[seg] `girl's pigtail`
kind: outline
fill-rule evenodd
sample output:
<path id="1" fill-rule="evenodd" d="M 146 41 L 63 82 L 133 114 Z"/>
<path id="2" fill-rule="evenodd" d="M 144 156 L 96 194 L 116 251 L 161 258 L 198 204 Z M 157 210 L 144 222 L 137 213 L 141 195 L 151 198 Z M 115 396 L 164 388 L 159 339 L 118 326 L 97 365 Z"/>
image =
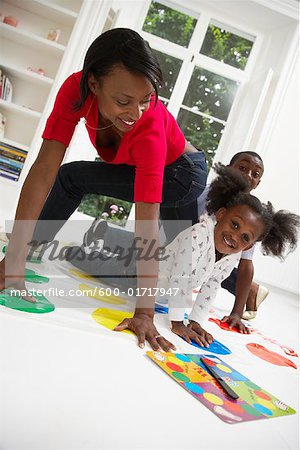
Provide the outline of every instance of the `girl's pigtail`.
<path id="1" fill-rule="evenodd" d="M 267 215 L 270 219 L 267 234 L 262 238 L 261 243 L 264 256 L 265 255 L 271 255 L 279 257 L 282 260 L 296 248 L 298 239 L 299 219 L 298 215 L 282 210 L 275 212 L 271 203 L 269 201 L 267 205 L 263 205 Z"/>
<path id="2" fill-rule="evenodd" d="M 211 184 L 207 197 L 207 210 L 209 214 L 215 213 L 219 209 L 228 205 L 238 194 L 242 193 L 246 193 L 249 188 L 248 184 L 244 177 L 235 169 L 229 166 L 225 166 L 220 163 L 216 163 L 213 168 L 218 175 Z"/>

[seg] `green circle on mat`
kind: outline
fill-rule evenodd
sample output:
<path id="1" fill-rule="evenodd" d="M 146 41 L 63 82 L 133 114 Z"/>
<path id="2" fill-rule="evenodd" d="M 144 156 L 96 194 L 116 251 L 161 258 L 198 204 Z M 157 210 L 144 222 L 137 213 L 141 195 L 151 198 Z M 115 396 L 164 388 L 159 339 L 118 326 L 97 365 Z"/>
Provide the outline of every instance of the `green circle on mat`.
<path id="1" fill-rule="evenodd" d="M 177 372 L 172 372 L 173 377 L 181 381 L 188 382 L 190 382 L 189 376 L 188 378 L 185 374 Z"/>
<path id="2" fill-rule="evenodd" d="M 256 409 L 248 404 L 242 404 L 241 406 L 245 412 L 253 416 L 261 417 L 259 416 L 263 415 Z"/>
<path id="3" fill-rule="evenodd" d="M 34 256 L 30 257 L 29 255 L 27 258 L 27 262 L 28 262 L 36 264 L 41 264 L 43 262 L 42 259 Z"/>
<path id="4" fill-rule="evenodd" d="M 44 283 L 49 282 L 49 278 L 44 276 L 39 275 L 34 271 L 30 269 L 25 269 L 25 280 L 29 282 L 41 284 Z"/>
<path id="5" fill-rule="evenodd" d="M 250 381 L 247 381 L 246 384 L 247 386 L 255 390 L 260 390 L 261 388 L 254 383 Z"/>
<path id="6" fill-rule="evenodd" d="M 22 297 L 18 296 L 11 295 L 11 290 L 7 289 L 0 292 L 0 305 L 4 306 L 8 308 L 31 313 L 47 313 L 53 311 L 56 307 L 51 303 L 41 294 L 34 293 L 33 296 L 36 300 L 36 303 L 26 301 Z"/>

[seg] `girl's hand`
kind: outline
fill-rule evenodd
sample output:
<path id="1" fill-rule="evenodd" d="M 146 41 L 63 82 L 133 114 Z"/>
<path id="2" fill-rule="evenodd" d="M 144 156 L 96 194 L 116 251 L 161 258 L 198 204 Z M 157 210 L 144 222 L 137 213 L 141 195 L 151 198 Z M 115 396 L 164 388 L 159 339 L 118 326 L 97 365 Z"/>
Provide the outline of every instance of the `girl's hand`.
<path id="1" fill-rule="evenodd" d="M 209 347 L 209 346 L 214 340 L 212 335 L 202 328 L 198 322 L 191 320 L 188 326 L 188 328 L 189 328 L 195 332 L 198 336 L 198 341 L 196 341 L 200 346 Z"/>
<path id="2" fill-rule="evenodd" d="M 138 340 L 138 344 L 140 348 L 144 348 L 145 340 L 147 340 L 151 346 L 154 351 L 158 351 L 160 348 L 164 351 L 176 350 L 175 346 L 163 337 L 159 333 L 153 323 L 153 318 L 152 318 L 146 314 L 136 313 L 132 319 L 124 319 L 119 325 L 115 327 L 114 331 L 122 331 L 128 329 L 134 332 L 137 336 Z"/>
<path id="3" fill-rule="evenodd" d="M 25 287 L 24 269 L 19 269 L 15 265 L 12 272 L 11 270 L 9 276 L 5 277 L 5 257 L 0 263 L 0 291 L 9 288 L 26 294 L 21 297 L 27 301 L 32 303 L 36 302 L 36 299 L 28 293 L 26 286 Z"/>
<path id="4" fill-rule="evenodd" d="M 233 327 L 237 328 L 238 331 L 243 334 L 249 334 L 250 332 L 249 330 L 244 324 L 241 320 L 241 317 L 237 314 L 233 313 L 228 316 L 224 316 L 221 322 L 227 322 L 230 328 L 234 328 Z"/>
<path id="5" fill-rule="evenodd" d="M 213 337 L 202 328 L 197 322 L 191 321 L 188 326 L 185 326 L 183 322 L 172 321 L 172 331 L 176 334 L 180 336 L 184 339 L 189 343 L 191 343 L 191 339 L 195 341 L 199 345 L 202 347 L 208 347 L 213 341 Z"/>

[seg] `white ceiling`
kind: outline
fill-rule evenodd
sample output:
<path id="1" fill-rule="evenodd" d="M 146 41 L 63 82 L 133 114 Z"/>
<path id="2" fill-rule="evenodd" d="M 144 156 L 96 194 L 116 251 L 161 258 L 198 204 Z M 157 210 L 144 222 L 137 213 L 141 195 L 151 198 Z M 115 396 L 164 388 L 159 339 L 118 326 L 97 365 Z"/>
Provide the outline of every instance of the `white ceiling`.
<path id="1" fill-rule="evenodd" d="M 296 0 L 209 0 L 186 0 L 184 3 L 185 8 L 189 8 L 196 11 L 200 11 L 209 8 L 210 11 L 214 11 L 219 15 L 223 16 L 229 14 L 231 18 L 237 21 L 242 25 L 248 24 L 251 28 L 254 24 L 258 30 L 265 31 L 288 26 L 289 25 L 294 25 L 298 22 L 299 12 L 299 2 Z M 182 4 L 182 1 L 178 0 L 173 1 L 173 3 Z"/>

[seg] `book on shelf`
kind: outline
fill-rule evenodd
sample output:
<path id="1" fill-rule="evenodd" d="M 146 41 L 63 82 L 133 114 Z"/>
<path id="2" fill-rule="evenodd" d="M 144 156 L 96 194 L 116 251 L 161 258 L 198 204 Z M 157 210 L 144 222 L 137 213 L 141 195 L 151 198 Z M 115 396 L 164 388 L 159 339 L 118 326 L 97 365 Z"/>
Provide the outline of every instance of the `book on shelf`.
<path id="1" fill-rule="evenodd" d="M 15 146 L 8 144 L 4 142 L 0 141 L 0 176 L 14 181 L 18 181 L 21 172 L 27 155 L 26 151 Z"/>
<path id="2" fill-rule="evenodd" d="M 0 69 L 0 99 L 10 102 L 12 101 L 13 87 L 11 82 L 7 76 L 1 68 Z"/>
<path id="3" fill-rule="evenodd" d="M 7 179 L 14 181 L 18 181 L 18 179 L 19 177 L 4 170 L 3 171 L 0 167 L 0 176 Z"/>

